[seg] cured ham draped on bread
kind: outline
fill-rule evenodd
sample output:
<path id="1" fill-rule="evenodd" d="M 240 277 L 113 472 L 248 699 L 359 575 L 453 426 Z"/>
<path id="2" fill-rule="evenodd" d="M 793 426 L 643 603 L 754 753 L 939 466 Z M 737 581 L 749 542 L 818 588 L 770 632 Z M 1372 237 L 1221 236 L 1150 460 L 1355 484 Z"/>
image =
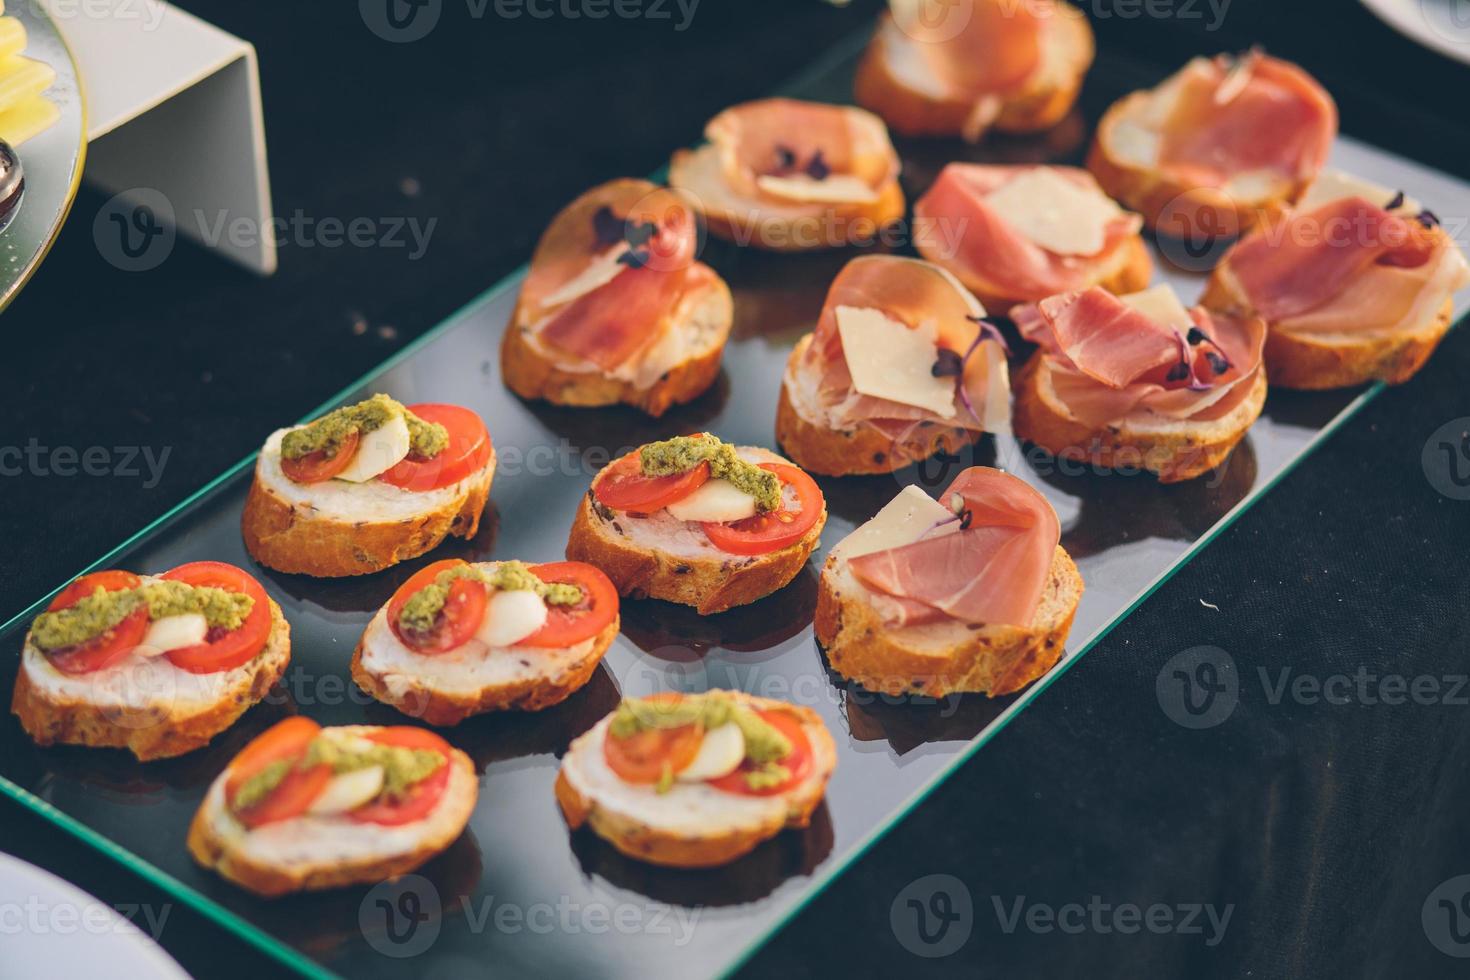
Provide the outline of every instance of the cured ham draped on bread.
<path id="1" fill-rule="evenodd" d="M 1000 309 L 1097 284 L 1121 294 L 1144 288 L 1152 275 L 1152 261 L 1139 234 L 1143 219 L 1118 207 L 1100 188 L 1090 173 L 1079 168 L 1052 166 L 1011 166 L 953 163 L 946 166 L 928 192 L 914 206 L 915 243 L 923 257 L 951 272 L 988 307 Z"/>
<path id="2" fill-rule="evenodd" d="M 805 469 L 828 475 L 890 472 L 943 451 L 956 452 L 986 432 L 1003 428 L 1009 418 L 1009 388 L 1004 341 L 985 319 L 985 309 L 951 273 L 926 261 L 890 256 L 864 256 L 850 261 L 833 281 L 814 332 L 800 341 L 788 361 L 777 416 L 777 437 L 784 449 Z"/>
<path id="3" fill-rule="evenodd" d="M 782 251 L 818 249 L 870 243 L 881 229 L 904 216 L 904 196 L 898 181 L 900 164 L 883 121 L 869 112 L 852 107 L 774 98 L 739 105 L 719 113 L 706 127 L 707 144 L 697 149 L 676 151 L 671 161 L 669 179 L 702 212 L 712 233 L 737 244 Z"/>
<path id="4" fill-rule="evenodd" d="M 856 102 L 881 115 L 895 132 L 915 136 L 960 136 L 974 143 L 992 128 L 1004 132 L 1031 132 L 1051 128 L 1070 112 L 1095 52 L 1092 30 L 1079 10 L 1059 0 L 954 0 L 941 4 L 916 0 L 892 0 L 859 67 L 855 83 Z"/>
<path id="5" fill-rule="evenodd" d="M 1198 307 L 1186 311 L 1168 285 L 1119 298 L 1098 287 L 1062 294 L 1014 310 L 1011 314 L 1023 336 L 1039 346 L 1017 380 L 1016 435 L 1062 457 L 1120 469 L 1146 468 L 1168 483 L 1197 477 L 1221 463 L 1260 414 L 1267 389 L 1262 354 L 1267 329 L 1259 317 L 1214 313 Z"/>
<path id="6" fill-rule="evenodd" d="M 1319 83 L 1299 67 L 1253 50 L 1238 57 L 1196 58 L 1159 87 L 1129 95 L 1112 106 L 1101 120 L 1087 163 L 1104 190 L 1130 208 L 1141 213 L 1151 228 L 1179 238 L 1227 240 L 1299 198 L 1323 167 L 1338 128 L 1336 105 Z"/>
<path id="7" fill-rule="evenodd" d="M 1298 207 L 1235 244 L 1216 269 L 1202 302 L 1209 308 L 1260 316 L 1269 327 L 1264 356 L 1272 385 L 1316 389 L 1349 386 L 1373 380 L 1404 382 L 1421 368 L 1450 326 L 1453 294 L 1470 284 L 1470 266 L 1455 241 L 1440 227 L 1435 216 L 1402 194 L 1340 173 L 1328 172 L 1314 185 Z"/>
<path id="8" fill-rule="evenodd" d="M 715 380 L 734 315 L 729 288 L 713 270 L 697 260 L 700 223 L 687 197 L 644 180 L 618 179 L 588 191 L 557 215 L 539 243 L 502 344 L 501 369 L 506 384 L 520 396 L 574 406 L 632 405 L 656 416 L 703 393 Z"/>
<path id="9" fill-rule="evenodd" d="M 868 689 L 885 693 L 921 693 L 935 696 L 968 691 L 1004 694 L 1020 689 L 1050 668 L 1061 654 L 1083 587 L 1075 566 L 1060 544 L 1060 525 L 1055 511 L 1042 495 L 1019 478 L 988 467 L 972 467 L 961 473 L 936 501 L 915 486 L 906 488 L 876 516 L 834 547 L 822 571 L 815 630 L 834 670 Z"/>

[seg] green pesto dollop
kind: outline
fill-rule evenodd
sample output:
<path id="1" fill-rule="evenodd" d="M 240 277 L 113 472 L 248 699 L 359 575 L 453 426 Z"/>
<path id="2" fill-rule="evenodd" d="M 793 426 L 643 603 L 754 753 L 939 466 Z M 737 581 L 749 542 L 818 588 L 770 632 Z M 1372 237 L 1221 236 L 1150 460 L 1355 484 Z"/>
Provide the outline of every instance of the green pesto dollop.
<path id="1" fill-rule="evenodd" d="M 705 462 L 710 464 L 712 478 L 726 480 L 754 498 L 760 511 L 778 510 L 781 503 L 781 484 L 775 474 L 740 458 L 734 446 L 708 434 L 696 436 L 682 436 L 648 444 L 640 449 L 641 473 L 646 476 L 668 476 L 682 474 Z"/>
<path id="2" fill-rule="evenodd" d="M 779 763 L 791 753 L 790 740 L 756 712 L 725 693 L 717 691 L 685 696 L 675 701 L 623 698 L 614 714 L 608 730 L 614 737 L 625 738 L 646 730 L 678 728 L 697 723 L 708 731 L 730 722 L 740 728 L 745 744 L 745 762 L 752 764 L 745 774 L 747 784 L 753 789 L 763 789 L 780 784 L 790 777 L 789 771 Z M 673 771 L 666 771 L 656 786 L 658 792 L 666 792 L 673 784 Z"/>
<path id="3" fill-rule="evenodd" d="M 269 764 L 241 784 L 234 797 L 233 804 L 237 812 L 249 809 L 264 800 L 284 780 L 291 770 L 293 763 L 289 760 L 279 760 Z"/>
<path id="4" fill-rule="evenodd" d="M 418 591 L 406 602 L 399 616 L 399 628 L 406 632 L 426 633 L 432 630 L 446 602 L 453 582 L 460 579 L 479 581 L 492 590 L 533 591 L 549 605 L 576 605 L 582 601 L 582 591 L 578 586 L 564 583 L 546 583 L 539 579 L 525 563 L 513 560 L 501 563 L 489 572 L 469 564 L 463 564 L 439 573 L 431 584 Z"/>
<path id="5" fill-rule="evenodd" d="M 410 787 L 436 772 L 445 762 L 443 754 L 430 750 L 378 744 L 359 738 L 339 738 L 329 734 L 317 737 L 309 746 L 302 763 L 303 769 L 325 764 L 332 768 L 335 776 L 375 766 L 384 768 L 384 786 L 380 795 L 396 800 L 402 797 Z"/>
<path id="6" fill-rule="evenodd" d="M 403 418 L 410 434 L 410 455 L 420 458 L 433 458 L 448 446 L 448 431 L 443 425 L 423 421 L 395 400 L 385 394 L 377 394 L 362 402 L 337 409 L 303 426 L 287 432 L 282 441 L 281 451 L 284 458 L 295 459 L 322 451 L 329 457 L 334 457 L 344 441 L 354 432 L 363 435 L 375 431 L 396 418 Z"/>
<path id="7" fill-rule="evenodd" d="M 193 586 L 185 583 L 166 580 L 146 583 L 136 588 L 108 592 L 100 587 L 67 609 L 44 613 L 32 624 L 32 641 L 39 650 L 50 652 L 81 644 L 101 635 L 119 624 L 142 604 L 146 604 L 150 620 L 155 620 L 170 616 L 198 613 L 204 615 L 208 627 L 232 630 L 241 626 L 253 609 L 254 601 L 250 596 L 210 586 Z"/>

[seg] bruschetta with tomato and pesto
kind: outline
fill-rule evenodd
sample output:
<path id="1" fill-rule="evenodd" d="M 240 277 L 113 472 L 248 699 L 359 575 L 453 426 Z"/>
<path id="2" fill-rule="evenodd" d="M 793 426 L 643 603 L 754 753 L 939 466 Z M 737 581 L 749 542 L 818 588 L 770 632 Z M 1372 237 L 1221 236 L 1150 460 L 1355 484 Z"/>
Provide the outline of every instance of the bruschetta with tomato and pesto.
<path id="1" fill-rule="evenodd" d="M 26 732 L 39 746 L 61 744 L 128 749 L 141 761 L 177 756 L 202 747 L 260 701 L 285 670 L 290 658 L 290 629 L 280 609 L 254 577 L 233 565 L 199 560 L 153 576 L 114 569 L 86 574 L 62 590 L 34 622 L 25 639 L 11 707 Z"/>
<path id="2" fill-rule="evenodd" d="M 245 546 L 253 559 L 276 571 L 323 577 L 339 577 L 373 573 L 429 551 L 450 535 L 473 538 L 489 495 L 497 458 L 489 435 L 478 413 L 461 406 L 431 403 L 406 406 L 381 393 L 361 402 L 339 408 L 309 423 L 273 433 L 261 449 L 241 519 Z"/>
<path id="3" fill-rule="evenodd" d="M 818 543 L 827 516 L 825 498 L 816 483 L 796 465 L 767 449 L 731 445 L 706 432 L 648 444 L 608 464 L 596 477 L 580 505 L 570 533 L 566 556 L 594 565 L 606 573 L 622 596 L 657 598 L 696 607 L 703 615 L 756 601 L 788 584 L 799 572 Z"/>
<path id="4" fill-rule="evenodd" d="M 710 867 L 732 862 L 787 828 L 808 827 L 836 765 L 835 743 L 813 709 L 733 691 L 713 690 L 699 694 L 664 694 L 624 699 L 614 712 L 573 741 L 562 762 L 555 787 L 556 798 L 571 829 L 586 826 L 629 857 L 654 864 L 687 868 Z"/>
<path id="5" fill-rule="evenodd" d="M 186 846 L 196 862 L 251 892 L 268 897 L 299 891 L 375 883 L 413 871 L 453 843 L 462 834 L 479 793 L 472 760 L 429 730 L 415 727 L 348 726 L 325 728 L 305 717 L 292 717 L 270 728 L 242 750 L 211 785 L 190 826 Z"/>
<path id="6" fill-rule="evenodd" d="M 917 486 L 908 486 L 876 515 L 833 548 L 822 570 L 814 630 L 834 671 L 875 693 L 935 696 L 972 692 L 1001 695 L 1018 691 L 1050 669 L 1061 656 L 1084 586 L 1073 561 L 1060 543 L 1060 525 L 1054 509 L 1038 491 L 1016 477 L 988 467 L 972 467 L 962 472 L 936 501 Z"/>
<path id="7" fill-rule="evenodd" d="M 733 320 L 733 302 L 729 288 L 714 270 L 696 259 L 700 242 L 697 212 L 686 196 L 644 180 L 617 179 L 587 191 L 557 215 L 540 240 L 502 342 L 500 367 L 505 384 L 519 396 L 567 406 L 596 407 L 625 403 L 656 417 L 703 394 L 716 379 Z"/>
<path id="8" fill-rule="evenodd" d="M 376 699 L 437 727 L 456 724 L 469 716 L 495 710 L 539 710 L 561 702 L 588 682 L 619 630 L 619 596 L 609 577 L 590 565 L 573 561 L 531 565 L 518 561 L 471 563 L 446 559 L 426 566 L 409 579 L 372 619 L 354 653 L 350 671 L 357 684 Z"/>

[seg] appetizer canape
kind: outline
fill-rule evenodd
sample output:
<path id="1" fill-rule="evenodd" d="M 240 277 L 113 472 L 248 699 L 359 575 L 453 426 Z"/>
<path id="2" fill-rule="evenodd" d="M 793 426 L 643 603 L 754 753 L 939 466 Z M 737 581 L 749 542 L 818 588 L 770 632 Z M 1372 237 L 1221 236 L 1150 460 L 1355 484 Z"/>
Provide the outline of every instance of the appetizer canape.
<path id="1" fill-rule="evenodd" d="M 242 531 L 247 551 L 261 564 L 281 572 L 333 577 L 372 573 L 431 550 L 451 534 L 467 539 L 475 536 L 488 496 L 497 461 L 483 421 L 471 409 L 443 404 L 403 405 L 380 393 L 360 403 L 337 409 L 306 425 L 275 431 L 260 452 L 242 517 Z"/>
<path id="2" fill-rule="evenodd" d="M 292 717 L 275 725 L 250 743 L 212 783 L 190 826 L 186 845 L 196 861 L 249 891 L 268 897 L 299 891 L 376 883 L 414 870 L 452 844 L 462 834 L 479 793 L 471 759 L 425 728 L 350 726 L 324 728 L 305 717 Z"/>
<path id="3" fill-rule="evenodd" d="M 987 307 L 1000 310 L 1070 290 L 1099 285 L 1118 294 L 1144 289 L 1151 278 L 1153 263 L 1141 237 L 1142 218 L 1119 208 L 1101 189 L 1088 171 L 1072 167 L 1029 165 L 1007 166 L 954 163 L 947 165 L 929 191 L 914 204 L 914 240 L 923 257 L 953 273 Z"/>
<path id="4" fill-rule="evenodd" d="M 35 743 L 127 748 L 141 761 L 177 756 L 201 748 L 260 700 L 283 673 L 290 659 L 290 629 L 279 607 L 252 576 L 234 566 L 209 560 L 185 564 L 158 576 L 141 576 L 118 569 L 83 575 L 57 595 L 26 635 L 11 708 Z"/>
<path id="5" fill-rule="evenodd" d="M 1084 586 L 1072 559 L 1059 544 L 1061 525 L 1049 501 L 1022 480 L 989 467 L 972 467 L 961 473 L 936 501 L 918 487 L 908 486 L 876 515 L 833 548 L 822 571 L 814 629 L 834 671 L 869 690 L 894 695 L 909 693 L 939 697 L 963 691 L 1002 695 L 1019 690 L 1052 668 L 1061 654 Z"/>
<path id="6" fill-rule="evenodd" d="M 619 629 L 619 600 L 615 587 L 600 570 L 577 561 L 530 565 L 517 561 L 473 563 L 446 559 L 427 566 L 410 578 L 372 619 L 354 653 L 350 671 L 357 684 L 376 699 L 436 726 L 454 725 L 472 715 L 495 710 L 539 710 L 561 702 L 588 682 Z"/>
<path id="7" fill-rule="evenodd" d="M 904 217 L 904 196 L 898 181 L 900 163 L 881 118 L 857 108 L 783 99 L 767 99 L 726 109 L 709 122 L 704 132 L 709 142 L 698 149 L 676 151 L 670 165 L 669 184 L 684 191 L 701 210 L 712 233 L 737 244 L 782 251 L 831 248 L 873 241 L 878 231 Z"/>
<path id="8" fill-rule="evenodd" d="M 561 405 L 590 407 L 626 403 L 655 416 L 699 396 L 715 381 L 733 320 L 733 301 L 726 283 L 708 266 L 696 260 L 699 222 L 686 196 L 643 180 L 617 179 L 586 192 L 558 214 L 540 240 L 502 342 L 501 369 L 505 384 L 519 396 Z"/>
<path id="9" fill-rule="evenodd" d="M 1401 193 L 1335 171 L 1324 172 L 1293 211 L 1238 242 L 1218 265 L 1201 301 L 1208 308 L 1264 318 L 1269 329 L 1265 350 L 1266 367 L 1272 386 L 1313 389 L 1345 387 L 1373 380 L 1402 383 L 1422 367 L 1451 325 L 1454 293 L 1470 284 L 1470 267 L 1455 240 L 1440 226 L 1435 215 Z"/>
<path id="10" fill-rule="evenodd" d="M 942 452 L 956 453 L 988 431 L 1004 429 L 1009 417 L 1009 387 L 1004 339 L 985 318 L 985 309 L 953 275 L 938 266 L 920 260 L 888 256 L 864 256 L 849 262 L 833 281 L 814 333 L 800 339 L 789 359 L 777 410 L 776 433 L 781 447 L 804 469 L 827 475 L 887 473 Z"/>
<path id="11" fill-rule="evenodd" d="M 1159 87 L 1130 94 L 1113 105 L 1100 122 L 1087 163 L 1105 191 L 1131 209 L 1141 213 L 1149 227 L 1181 239 L 1213 238 L 1221 241 L 1244 232 L 1299 197 L 1322 168 L 1337 131 L 1337 110 L 1329 94 L 1301 67 L 1252 51 L 1237 57 L 1196 58 Z"/>
<path id="12" fill-rule="evenodd" d="M 1024 338 L 1040 346 L 1017 377 L 1014 433 L 1054 455 L 1108 468 L 1149 470 L 1166 484 L 1196 478 L 1221 464 L 1261 413 L 1268 388 L 1261 358 L 1267 327 L 1258 317 L 1218 314 L 1199 307 L 1186 311 L 1171 287 L 1164 285 L 1118 298 L 1098 287 L 1059 295 L 1011 312 Z"/>
<path id="13" fill-rule="evenodd" d="M 714 690 L 699 694 L 660 694 L 622 701 L 617 710 L 573 741 L 565 756 L 555 784 L 556 797 L 571 829 L 586 825 L 628 857 L 660 865 L 691 868 L 719 866 L 738 859 L 785 828 L 807 827 L 836 765 L 835 745 L 820 718 L 809 708 L 732 691 Z"/>
<path id="14" fill-rule="evenodd" d="M 587 562 L 605 571 L 622 596 L 659 598 L 696 607 L 703 615 L 754 602 L 787 585 L 797 575 L 818 543 L 827 515 L 824 496 L 811 477 L 782 457 L 759 447 L 736 447 L 705 432 L 649 444 L 614 461 L 596 476 L 578 508 L 567 546 L 567 558 Z"/>
<path id="15" fill-rule="evenodd" d="M 960 136 L 974 143 L 992 128 L 1004 132 L 1034 132 L 1052 127 L 1070 112 L 1095 53 L 1092 30 L 1079 10 L 1059 0 L 950 0 L 938 4 L 921 0 L 892 0 L 860 65 L 855 82 L 856 102 L 880 114 L 894 131 L 911 136 Z"/>

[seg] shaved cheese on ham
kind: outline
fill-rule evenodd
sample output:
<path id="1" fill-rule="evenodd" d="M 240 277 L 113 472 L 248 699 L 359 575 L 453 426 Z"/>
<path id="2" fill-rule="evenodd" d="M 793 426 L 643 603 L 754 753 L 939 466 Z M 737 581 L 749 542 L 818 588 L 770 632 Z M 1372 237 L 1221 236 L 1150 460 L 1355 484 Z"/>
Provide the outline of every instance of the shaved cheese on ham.
<path id="1" fill-rule="evenodd" d="M 940 498 L 940 503 L 956 512 L 955 524 L 935 527 L 911 543 L 850 558 L 849 565 L 857 580 L 884 600 L 873 603 L 891 625 L 902 627 L 954 619 L 969 624 L 1031 625 L 1042 599 L 1060 536 L 1060 524 L 1053 508 L 1040 493 L 1018 478 L 988 467 L 972 467 L 961 473 Z"/>
<path id="2" fill-rule="evenodd" d="M 1014 298 L 1033 300 L 1085 286 L 1095 280 L 1096 270 L 1111 263 L 1141 227 L 1142 219 L 1113 205 L 1088 171 L 1070 167 L 1002 166 L 967 164 L 948 164 L 928 192 L 915 203 L 915 238 L 926 257 L 951 269 L 964 280 L 987 282 L 995 290 Z M 1102 247 L 1093 255 L 1062 255 L 1048 250 L 1006 217 L 1016 205 L 1006 199 L 1005 212 L 992 201 L 1019 181 L 1032 181 L 1037 173 L 1049 173 L 1092 198 L 1110 215 L 1101 224 Z M 1034 203 L 1039 212 L 1050 204 L 1039 198 Z"/>

